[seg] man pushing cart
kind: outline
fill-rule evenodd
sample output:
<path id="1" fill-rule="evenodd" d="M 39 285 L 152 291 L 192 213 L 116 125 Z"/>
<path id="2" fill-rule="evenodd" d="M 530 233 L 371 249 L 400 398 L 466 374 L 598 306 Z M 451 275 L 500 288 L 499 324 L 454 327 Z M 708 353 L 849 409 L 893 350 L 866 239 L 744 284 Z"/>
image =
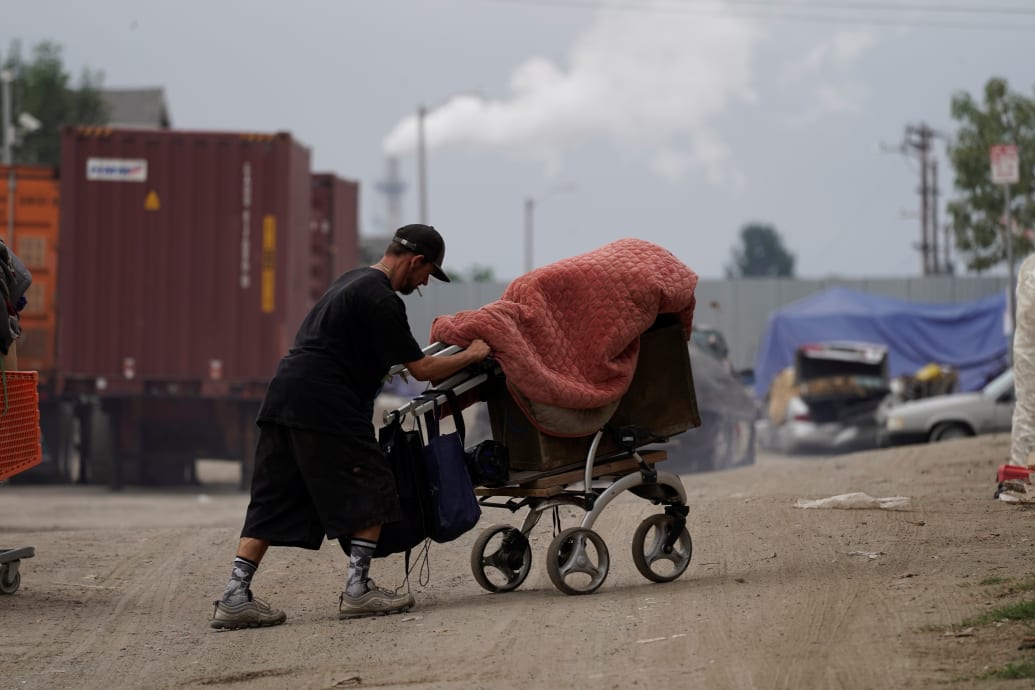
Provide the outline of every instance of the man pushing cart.
<path id="1" fill-rule="evenodd" d="M 614 498 L 626 491 L 662 507 L 664 512 L 646 518 L 633 535 L 632 552 L 637 569 L 650 580 L 664 583 L 684 573 L 692 555 L 692 542 L 686 527 L 686 493 L 678 476 L 655 468 L 666 456 L 664 451 L 643 447 L 700 425 L 687 346 L 692 324 L 697 276 L 667 250 L 643 240 L 623 239 L 583 255 L 560 261 L 517 278 L 499 300 L 477 310 L 437 318 L 432 327 L 433 347 L 462 346 L 479 339 L 488 343 L 499 366 L 494 371 L 462 371 L 436 386 L 436 391 L 451 391 L 460 401 L 487 401 L 494 440 L 506 449 L 511 471 L 505 481 L 474 488 L 483 506 L 530 511 L 520 529 L 501 524 L 487 528 L 476 540 L 470 559 L 475 580 L 491 593 L 516 589 L 527 577 L 532 560 L 528 535 L 545 511 L 553 512 L 556 526 L 561 505 L 585 511 L 580 525 L 556 532 L 545 560 L 552 583 L 567 595 L 594 592 L 605 580 L 610 560 L 605 542 L 592 528 L 599 515 Z M 437 393 L 418 397 L 385 417 L 412 414 L 416 419 L 447 399 Z"/>

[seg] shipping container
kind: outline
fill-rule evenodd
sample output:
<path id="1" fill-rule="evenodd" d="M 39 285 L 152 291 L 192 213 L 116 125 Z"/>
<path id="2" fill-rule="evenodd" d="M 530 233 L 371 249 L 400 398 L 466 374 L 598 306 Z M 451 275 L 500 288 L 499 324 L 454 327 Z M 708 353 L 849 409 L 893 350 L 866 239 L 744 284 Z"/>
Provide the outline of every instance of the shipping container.
<path id="1" fill-rule="evenodd" d="M 32 273 L 32 283 L 26 295 L 27 303 L 20 315 L 22 333 L 17 343 L 18 369 L 38 372 L 41 400 L 53 398 L 56 361 L 56 287 L 58 260 L 59 207 L 59 181 L 57 169 L 33 166 L 0 166 L 0 225 L 6 242 Z M 13 216 L 9 214 L 9 191 L 12 180 L 15 188 Z"/>
<path id="2" fill-rule="evenodd" d="M 309 305 L 314 305 L 337 276 L 359 265 L 358 195 L 359 183 L 340 178 L 332 173 L 317 173 L 312 175 L 311 259 Z"/>
<path id="3" fill-rule="evenodd" d="M 87 403 L 77 406 L 85 480 L 112 484 L 191 482 L 197 456 L 242 460 L 242 480 L 247 483 L 254 449 L 256 410 L 279 358 L 286 352 L 310 303 L 312 193 L 309 151 L 286 133 L 266 134 L 77 127 L 63 130 L 60 205 L 62 224 L 59 263 L 58 370 L 64 394 Z"/>
<path id="4" fill-rule="evenodd" d="M 249 134 L 94 128 L 65 128 L 62 143 L 61 214 L 63 225 L 59 290 L 63 300 L 57 362 L 67 390 L 109 396 L 168 393 L 259 398 L 277 361 L 286 351 L 308 304 L 310 197 L 309 151 L 286 134 Z"/>

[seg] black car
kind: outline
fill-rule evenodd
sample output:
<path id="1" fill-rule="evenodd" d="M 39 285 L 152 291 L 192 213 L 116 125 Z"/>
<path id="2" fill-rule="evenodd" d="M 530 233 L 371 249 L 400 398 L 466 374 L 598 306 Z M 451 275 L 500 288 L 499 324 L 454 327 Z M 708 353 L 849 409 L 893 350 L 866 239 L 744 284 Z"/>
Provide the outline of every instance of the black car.
<path id="1" fill-rule="evenodd" d="M 751 464 L 755 461 L 755 423 L 757 415 L 757 404 L 727 362 L 716 356 L 714 350 L 692 339 L 688 346 L 701 425 L 671 439 L 660 447 L 667 450 L 669 458 L 663 465 L 664 469 L 679 473 L 711 471 Z"/>

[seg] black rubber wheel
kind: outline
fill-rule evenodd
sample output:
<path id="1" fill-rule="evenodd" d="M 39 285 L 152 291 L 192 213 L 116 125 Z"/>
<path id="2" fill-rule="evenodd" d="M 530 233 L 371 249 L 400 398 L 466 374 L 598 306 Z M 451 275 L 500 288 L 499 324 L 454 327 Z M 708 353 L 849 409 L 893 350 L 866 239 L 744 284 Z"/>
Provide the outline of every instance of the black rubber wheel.
<path id="1" fill-rule="evenodd" d="M 930 435 L 930 442 L 938 442 L 974 436 L 968 427 L 963 424 L 954 422 L 941 423 L 933 429 Z"/>
<path id="2" fill-rule="evenodd" d="M 12 578 L 8 565 L 0 566 L 0 594 L 8 595 L 13 594 L 19 589 L 21 578 L 20 572 L 15 572 Z"/>
<path id="3" fill-rule="evenodd" d="M 547 569 L 550 579 L 558 590 L 569 595 L 591 594 L 602 585 L 607 576 L 609 568 L 609 552 L 601 536 L 590 529 L 579 527 L 573 527 L 560 532 L 551 542 L 547 556 Z"/>
<path id="4" fill-rule="evenodd" d="M 631 547 L 634 563 L 638 571 L 647 579 L 656 582 L 669 582 L 678 578 L 685 572 L 692 558 L 693 546 L 690 534 L 684 526 L 670 549 L 665 550 L 665 543 L 677 523 L 674 517 L 663 513 L 650 516 L 641 522 L 634 534 Z"/>
<path id="5" fill-rule="evenodd" d="M 471 548 L 471 564 L 472 572 L 478 584 L 488 591 L 495 593 L 512 591 L 522 584 L 529 574 L 532 559 L 531 548 L 527 540 L 520 530 L 504 524 L 490 526 L 482 531 Z"/>

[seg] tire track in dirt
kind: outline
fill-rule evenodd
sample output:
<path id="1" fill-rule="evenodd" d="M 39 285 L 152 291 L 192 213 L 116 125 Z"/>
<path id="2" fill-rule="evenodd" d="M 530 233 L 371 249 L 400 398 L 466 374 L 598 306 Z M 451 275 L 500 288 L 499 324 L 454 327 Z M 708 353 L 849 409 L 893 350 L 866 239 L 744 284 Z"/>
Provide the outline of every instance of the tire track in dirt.
<path id="1" fill-rule="evenodd" d="M 196 538 L 192 532 L 181 530 L 147 531 L 140 539 L 141 548 L 119 558 L 109 572 L 97 577 L 70 632 L 67 619 L 65 625 L 68 642 L 51 663 L 60 668 L 78 668 L 95 666 L 97 659 L 110 659 L 114 650 L 120 650 L 118 667 L 107 670 L 117 674 L 121 684 L 132 687 L 136 678 L 144 685 L 149 674 L 147 660 L 161 654 L 161 649 L 151 644 L 152 633 L 167 632 L 176 624 L 171 610 L 178 593 L 176 581 L 186 544 Z"/>
<path id="2" fill-rule="evenodd" d="M 903 658 L 896 639 L 889 639 L 884 629 L 899 630 L 901 597 L 892 585 L 895 578 L 919 567 L 913 564 L 926 558 L 915 513 L 893 513 L 886 511 L 801 511 L 787 507 L 767 510 L 783 516 L 773 525 L 750 524 L 750 511 L 743 513 L 744 520 L 706 526 L 705 544 L 727 557 L 710 557 L 717 582 L 708 589 L 707 636 L 709 640 L 700 650 L 704 656 L 719 662 L 701 666 L 707 687 L 784 688 L 897 687 L 897 670 L 913 661 Z M 756 659 L 756 664 L 725 664 L 719 651 Z M 758 675 L 759 657 L 764 658 L 765 675 Z M 758 601 L 763 591 L 770 598 Z"/>

